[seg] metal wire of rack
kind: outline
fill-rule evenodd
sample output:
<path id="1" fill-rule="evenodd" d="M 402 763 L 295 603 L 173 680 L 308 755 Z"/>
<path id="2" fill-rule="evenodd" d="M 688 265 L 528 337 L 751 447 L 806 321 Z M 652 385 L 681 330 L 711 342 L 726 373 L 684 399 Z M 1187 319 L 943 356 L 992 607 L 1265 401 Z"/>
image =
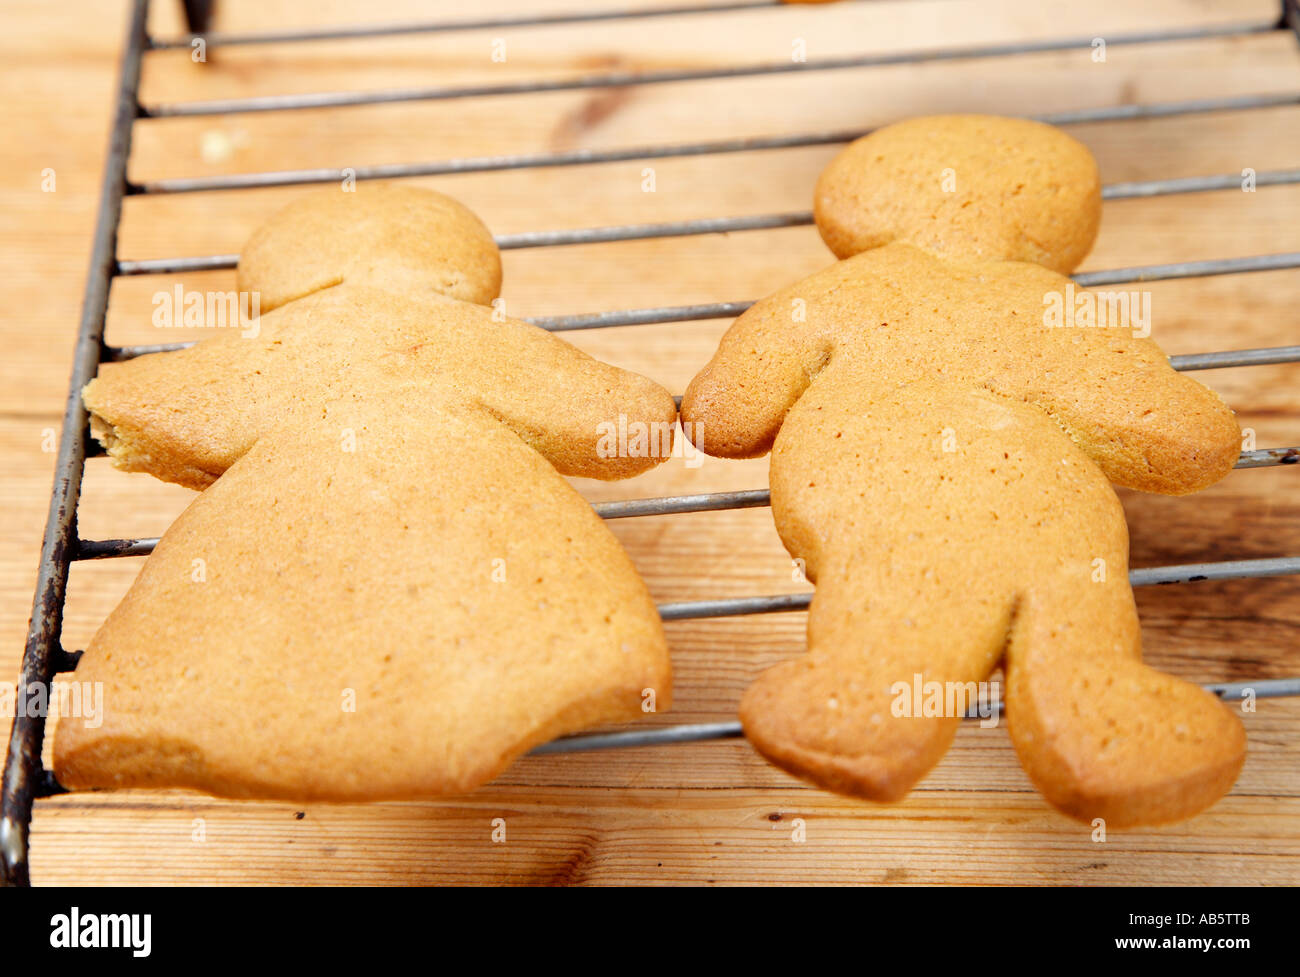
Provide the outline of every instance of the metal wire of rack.
<path id="1" fill-rule="evenodd" d="M 728 12 L 782 6 L 777 0 L 736 0 L 671 7 L 630 7 L 601 11 L 244 34 L 203 33 L 210 3 L 188 0 L 191 34 L 171 39 L 152 38 L 147 31 L 148 0 L 133 0 L 126 40 L 50 504 L 20 682 L 47 686 L 56 674 L 75 669 L 80 652 L 64 650 L 60 641 L 69 568 L 76 561 L 146 555 L 157 539 L 84 540 L 78 536 L 76 514 L 86 459 L 103 451 L 91 440 L 80 392 L 101 364 L 190 344 L 113 347 L 103 342 L 108 298 L 113 278 L 234 268 L 236 254 L 127 260 L 116 257 L 116 241 L 124 197 L 325 183 L 344 179 L 344 169 L 326 168 L 131 182 L 126 172 L 136 119 L 276 111 L 712 80 L 769 74 L 1009 56 L 1087 48 L 1091 37 L 843 57 L 818 61 L 651 72 L 620 72 L 504 85 L 322 93 L 145 106 L 138 99 L 142 62 L 146 52 L 187 47 L 198 37 L 213 45 L 255 45 Z M 468 158 L 353 168 L 358 181 L 758 151 L 846 143 L 868 129 L 594 150 Z M 20 715 L 15 718 L 6 758 L 0 812 L 0 855 L 5 883 L 29 885 L 28 836 L 34 799 L 64 792 L 40 758 L 46 718 Z M 812 223 L 811 213 L 799 212 L 503 235 L 496 239 L 502 249 L 546 247 L 803 226 Z M 1104 107 L 1035 116 L 1057 125 L 1142 119 L 1300 105 L 1299 92 Z M 1103 270 L 1075 275 L 1075 282 L 1089 286 L 1300 268 L 1300 252 Z M 743 735 L 738 721 L 645 727 L 564 737 L 533 750 L 540 754 L 724 739 Z M 738 315 L 753 303 L 738 301 L 530 319 L 541 328 L 558 331 L 723 318 Z M 598 515 L 611 519 L 767 506 L 768 489 L 753 490 L 596 503 Z M 1129 577 L 1134 586 L 1300 573 L 1300 556 L 1133 569 Z M 664 621 L 805 610 L 811 593 L 661 603 L 659 610 Z M 1282 17 L 1273 21 L 1190 29 L 1176 28 L 1107 37 L 1107 44 L 1142 44 L 1255 35 L 1300 27 L 1300 0 L 1282 0 Z M 1240 175 L 1230 174 L 1108 185 L 1103 192 L 1106 200 L 1208 192 L 1239 187 Z M 1175 369 L 1190 370 L 1300 362 L 1300 345 L 1171 357 Z M 1300 677 L 1206 685 L 1224 700 L 1300 695 Z M 1257 468 L 1300 463 L 1300 446 L 1243 451 L 1237 468 Z M 1300 168 L 1256 174 L 1258 187 L 1300 184 Z"/>

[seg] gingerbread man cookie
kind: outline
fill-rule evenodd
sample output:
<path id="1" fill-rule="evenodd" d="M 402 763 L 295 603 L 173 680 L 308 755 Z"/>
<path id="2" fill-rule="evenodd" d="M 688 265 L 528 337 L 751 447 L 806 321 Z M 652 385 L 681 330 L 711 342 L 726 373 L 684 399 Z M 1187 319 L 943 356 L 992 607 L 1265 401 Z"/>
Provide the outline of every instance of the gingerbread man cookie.
<path id="1" fill-rule="evenodd" d="M 946 116 L 891 125 L 854 143 L 828 166 L 817 186 L 817 220 L 824 239 L 845 260 L 758 303 L 737 320 L 683 398 L 682 418 L 706 453 L 743 459 L 771 451 L 772 508 L 778 532 L 817 586 L 808 621 L 808 653 L 763 673 L 742 699 L 741 716 L 748 738 L 773 762 L 824 787 L 876 800 L 899 800 L 941 758 L 960 721 L 960 710 L 912 708 L 915 687 L 971 692 L 1005 662 L 1007 723 L 1023 767 L 1051 803 L 1074 817 L 1119 825 L 1167 822 L 1193 815 L 1230 789 L 1244 757 L 1244 734 L 1238 719 L 1210 693 L 1141 664 L 1139 623 L 1127 575 L 1128 543 L 1123 513 L 1110 483 L 1170 494 L 1198 491 L 1226 475 L 1239 455 L 1240 432 L 1233 414 L 1211 390 L 1176 372 L 1133 314 L 1103 323 L 1056 322 L 1061 307 L 1117 307 L 1113 296 L 1088 293 L 1063 276 L 1085 256 L 1097 228 L 1100 203 L 1096 165 L 1082 145 L 1048 126 L 1008 118 Z"/>

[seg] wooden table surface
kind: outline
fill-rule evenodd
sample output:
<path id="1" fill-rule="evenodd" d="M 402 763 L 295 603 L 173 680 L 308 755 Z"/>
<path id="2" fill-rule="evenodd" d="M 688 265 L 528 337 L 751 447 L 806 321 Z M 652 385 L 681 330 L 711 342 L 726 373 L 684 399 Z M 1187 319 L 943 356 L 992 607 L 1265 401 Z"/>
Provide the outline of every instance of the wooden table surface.
<path id="1" fill-rule="evenodd" d="M 35 883 L 572 883 L 1300 883 L 1300 699 L 1263 701 L 1245 718 L 1251 753 L 1233 793 L 1199 819 L 1163 829 L 1111 831 L 1105 841 L 1046 807 L 1017 765 L 1005 729 L 963 728 L 950 754 L 904 803 L 884 808 L 812 790 L 767 765 L 742 741 L 522 760 L 490 787 L 441 802 L 344 806 L 225 802 L 187 793 L 121 792 L 38 801 L 30 856 Z M 1058 53 L 648 86 L 293 112 L 140 121 L 129 171 L 135 180 L 318 166 L 345 166 L 866 127 L 914 114 L 969 110 L 1022 114 L 1108 105 L 1300 90 L 1300 50 L 1293 35 L 1273 34 L 1108 48 L 1103 64 L 1084 46 Z M 308 44 L 211 49 L 205 65 L 179 50 L 147 54 L 141 97 L 147 103 L 281 93 L 570 77 L 584 73 L 787 61 L 800 41 L 810 58 L 1035 38 L 1112 36 L 1134 30 L 1272 19 L 1273 1 L 936 2 L 864 3 Z M 0 657 L 15 675 L 25 633 L 92 228 L 126 4 L 9 2 L 0 65 L 7 138 L 3 139 L 0 442 L 7 463 L 0 487 Z M 466 201 L 497 233 L 808 210 L 814 178 L 838 147 L 821 147 L 417 179 Z M 812 227 L 507 252 L 507 311 L 526 316 L 756 298 L 831 261 Z M 1149 661 L 1197 682 L 1300 675 L 1300 580 L 1283 577 L 1141 589 L 1138 595 Z M 1084 269 L 1300 250 L 1300 186 L 1108 202 L 1099 241 Z M 1125 494 L 1136 566 L 1300 554 L 1299 470 L 1238 471 L 1199 497 L 1180 499 Z M 1300 162 L 1300 106 L 1070 127 L 1097 154 L 1105 182 L 1285 169 Z M 766 509 L 623 520 L 612 524 L 660 601 L 799 590 Z M 1152 284 L 1156 338 L 1170 354 L 1295 344 L 1300 275 L 1280 271 Z M 764 667 L 801 651 L 804 614 L 676 622 L 667 626 L 678 678 L 672 722 L 731 719 L 744 686 Z M 128 198 L 118 254 L 135 258 L 234 252 L 262 218 L 304 187 Z M 682 391 L 728 323 L 711 321 L 569 333 L 581 348 Z M 112 470 L 103 458 L 90 461 L 79 515 L 85 538 L 160 534 L 191 497 L 189 491 Z M 470 15 L 462 3 L 220 0 L 217 25 L 234 31 Z M 1281 365 L 1198 374 L 1225 395 L 1262 447 L 1300 444 L 1300 366 Z M 678 459 L 631 483 L 581 485 L 592 498 L 624 498 L 765 486 L 765 463 L 709 460 L 692 469 Z M 109 342 L 161 342 L 189 337 L 150 326 L 151 296 L 160 289 L 233 287 L 232 272 L 120 279 L 112 287 Z M 143 564 L 126 559 L 73 565 L 64 646 L 82 648 Z M 491 12 L 621 6 L 617 0 L 496 0 Z M 158 37 L 178 32 L 177 4 L 158 0 L 150 26 Z M 495 818 L 506 819 L 506 843 L 492 842 Z M 643 192 L 643 168 L 654 168 L 655 192 Z M 56 192 L 41 191 L 45 170 L 55 171 Z"/>

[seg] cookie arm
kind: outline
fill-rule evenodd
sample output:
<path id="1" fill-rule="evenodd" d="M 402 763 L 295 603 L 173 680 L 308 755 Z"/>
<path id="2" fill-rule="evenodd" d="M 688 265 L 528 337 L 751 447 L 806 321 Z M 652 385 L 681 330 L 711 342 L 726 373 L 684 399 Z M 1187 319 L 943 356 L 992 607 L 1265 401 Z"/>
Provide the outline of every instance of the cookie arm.
<path id="1" fill-rule="evenodd" d="M 1166 366 L 1157 373 L 1131 372 L 1125 376 L 1123 397 L 1086 383 L 1066 384 L 1039 403 L 1063 423 L 1071 435 L 1115 484 L 1139 490 L 1179 496 L 1206 488 L 1229 474 L 1239 457 L 1242 435 L 1234 414 L 1214 392 L 1191 378 L 1178 375 Z"/>
<path id="2" fill-rule="evenodd" d="M 546 331 L 520 321 L 493 322 L 485 311 L 472 347 L 467 350 L 467 372 L 474 374 L 475 400 L 553 464 L 561 474 L 609 480 L 627 478 L 652 468 L 672 455 L 677 412 L 673 396 L 660 385 L 644 377 L 597 360 Z"/>
<path id="3" fill-rule="evenodd" d="M 1134 336 L 1132 330 L 1114 327 L 1070 328 L 1043 326 L 1015 374 L 996 378 L 994 385 L 1038 405 L 1055 419 L 1116 485 L 1177 496 L 1203 489 L 1224 477 L 1235 466 L 1241 447 L 1241 432 L 1234 414 L 1214 390 L 1172 369 L 1165 353 L 1150 338 Z M 1104 293 L 1094 293 L 1100 306 Z"/>
<path id="4" fill-rule="evenodd" d="M 710 455 L 728 458 L 752 458 L 768 453 L 787 413 L 830 359 L 831 345 L 799 318 L 797 285 L 756 303 L 729 328 L 709 364 L 692 380 L 683 397 L 681 409 L 683 428 L 697 448 Z"/>
<path id="5" fill-rule="evenodd" d="M 270 410 L 264 405 L 264 382 L 256 367 L 257 351 L 247 340 L 215 338 L 185 350 L 145 355 L 122 363 L 103 364 L 97 377 L 82 390 L 83 401 L 90 413 L 91 430 L 118 469 L 144 473 L 200 491 L 210 485 L 254 443 Z"/>

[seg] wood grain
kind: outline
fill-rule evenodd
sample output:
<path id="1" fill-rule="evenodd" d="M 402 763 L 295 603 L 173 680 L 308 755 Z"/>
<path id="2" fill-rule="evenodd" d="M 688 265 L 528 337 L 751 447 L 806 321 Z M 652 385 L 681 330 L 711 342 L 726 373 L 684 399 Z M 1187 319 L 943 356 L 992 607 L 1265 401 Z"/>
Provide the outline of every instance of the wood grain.
<path id="1" fill-rule="evenodd" d="M 1169 828 L 1111 833 L 1104 842 L 1048 809 L 1021 774 L 1003 729 L 963 728 L 950 755 L 906 802 L 890 808 L 852 802 L 800 785 L 734 742 L 524 760 L 483 792 L 438 803 L 297 807 L 148 792 L 57 797 L 36 805 L 31 864 L 36 883 L 896 883 L 1240 884 L 1300 882 L 1300 700 L 1265 701 L 1246 719 L 1251 753 L 1233 794 L 1203 817 Z M 129 171 L 135 180 L 314 166 L 342 166 L 863 127 L 908 115 L 962 109 L 1028 114 L 1101 105 L 1297 90 L 1300 54 L 1292 35 L 1110 47 L 1103 65 L 1088 51 L 527 96 L 140 122 Z M 594 72 L 785 61 L 799 38 L 812 58 L 1030 38 L 1111 36 L 1128 30 L 1271 19 L 1273 2 L 934 3 L 871 2 L 573 26 L 215 50 L 204 66 L 175 51 L 148 54 L 141 97 L 148 103 L 280 93 L 569 77 Z M 0 662 L 17 672 L 53 466 L 48 441 L 62 410 L 102 162 L 125 5 L 12 2 L 0 48 L 0 93 L 8 126 L 0 200 L 4 271 L 0 447 L 8 462 L 0 493 Z M 415 180 L 460 196 L 499 233 L 809 209 L 814 177 L 836 149 L 823 147 Z M 512 315 L 534 315 L 755 298 L 830 261 L 813 228 L 507 252 L 505 300 Z M 1300 674 L 1300 580 L 1277 578 L 1142 589 L 1138 596 L 1150 661 L 1198 682 Z M 1300 249 L 1300 187 L 1110 202 L 1089 269 Z M 1294 468 L 1237 472 L 1206 493 L 1186 500 L 1126 494 L 1135 565 L 1300 554 L 1300 512 Z M 613 525 L 660 601 L 798 590 L 766 509 L 617 521 Z M 1300 107 L 1070 127 L 1097 153 L 1105 182 L 1288 168 L 1300 161 Z M 1295 344 L 1296 271 L 1152 284 L 1155 336 L 1171 353 Z M 671 722 L 731 719 L 742 690 L 758 671 L 801 650 L 801 613 L 669 624 L 678 685 Z M 266 212 L 305 190 L 283 189 L 129 198 L 118 250 L 124 259 L 234 252 Z M 98 458 L 89 463 L 79 518 L 85 538 L 159 534 L 190 498 L 188 491 L 115 471 Z M 697 322 L 569 334 L 581 348 L 682 390 L 727 324 Z M 1229 400 L 1262 446 L 1300 443 L 1299 367 L 1290 365 L 1200 373 Z M 456 1 L 367 3 L 222 0 L 219 26 L 236 31 L 458 15 Z M 627 484 L 580 483 L 593 500 L 763 486 L 766 463 L 707 460 L 696 469 L 675 461 Z M 231 287 L 230 272 L 117 280 L 108 317 L 110 342 L 160 342 L 191 337 L 149 325 L 150 296 L 180 280 L 192 288 Z M 140 568 L 140 559 L 74 565 L 63 643 L 82 648 Z M 176 34 L 178 5 L 161 0 L 151 18 L 157 36 Z M 544 0 L 496 0 L 494 12 L 540 9 Z M 554 8 L 608 8 L 614 0 L 567 0 Z M 509 59 L 493 64 L 490 42 L 503 35 Z M 643 167 L 655 168 L 656 193 L 641 192 Z M 57 192 L 40 192 L 44 168 L 56 170 Z M 493 819 L 505 819 L 506 843 L 492 843 Z"/>

